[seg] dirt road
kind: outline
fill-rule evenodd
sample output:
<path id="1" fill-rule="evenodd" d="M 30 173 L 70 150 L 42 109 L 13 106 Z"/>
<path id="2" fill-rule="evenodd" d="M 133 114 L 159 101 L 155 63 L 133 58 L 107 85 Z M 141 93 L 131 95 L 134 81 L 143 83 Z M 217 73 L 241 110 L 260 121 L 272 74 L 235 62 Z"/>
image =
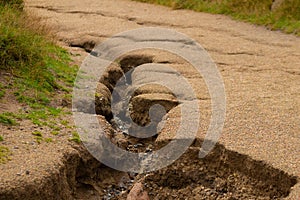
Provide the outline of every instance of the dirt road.
<path id="1" fill-rule="evenodd" d="M 145 4 L 124 0 L 89 0 L 85 1 L 79 0 L 68 1 L 50 0 L 27 0 L 27 9 L 34 11 L 57 31 L 58 37 L 66 45 L 88 48 L 91 43 L 98 43 L 115 34 L 124 31 L 142 27 L 165 27 L 181 32 L 198 41 L 209 53 L 218 66 L 225 84 L 227 103 L 227 115 L 223 132 L 220 142 L 228 149 L 249 155 L 256 160 L 263 160 L 272 166 L 283 170 L 293 175 L 300 177 L 300 38 L 274 31 L 270 31 L 265 28 L 234 21 L 225 16 L 206 14 L 183 10 L 173 10 L 163 7 Z M 290 199 L 297 199 L 300 195 L 300 187 L 298 183 L 293 190 Z M 197 84 L 197 79 L 189 78 Z"/>

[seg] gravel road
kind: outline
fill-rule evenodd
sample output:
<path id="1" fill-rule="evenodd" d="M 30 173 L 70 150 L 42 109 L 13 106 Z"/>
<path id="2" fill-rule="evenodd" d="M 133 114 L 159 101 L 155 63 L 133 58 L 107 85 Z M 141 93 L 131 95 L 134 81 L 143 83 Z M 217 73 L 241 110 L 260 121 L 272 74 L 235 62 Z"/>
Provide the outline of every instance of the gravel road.
<path id="1" fill-rule="evenodd" d="M 125 0 L 75 0 L 71 1 L 51 0 L 26 0 L 26 9 L 34 12 L 53 28 L 64 45 L 92 49 L 93 43 L 98 44 L 113 35 L 124 31 L 144 27 L 161 27 L 173 29 L 183 33 L 194 39 L 204 47 L 218 66 L 225 84 L 227 103 L 227 114 L 223 132 L 219 142 L 227 148 L 248 155 L 257 160 L 263 160 L 272 166 L 283 170 L 293 175 L 300 176 L 300 38 L 293 35 L 287 35 L 277 31 L 270 31 L 265 28 L 231 20 L 228 16 L 214 15 L 184 10 L 172 10 L 168 8 Z M 289 199 L 298 199 L 300 195 L 300 184 L 296 184 Z M 202 78 L 188 77 L 196 84 Z M 205 117 L 207 112 L 203 109 L 204 122 L 203 130 L 205 130 Z M 203 131 L 199 131 L 199 137 L 203 137 Z"/>

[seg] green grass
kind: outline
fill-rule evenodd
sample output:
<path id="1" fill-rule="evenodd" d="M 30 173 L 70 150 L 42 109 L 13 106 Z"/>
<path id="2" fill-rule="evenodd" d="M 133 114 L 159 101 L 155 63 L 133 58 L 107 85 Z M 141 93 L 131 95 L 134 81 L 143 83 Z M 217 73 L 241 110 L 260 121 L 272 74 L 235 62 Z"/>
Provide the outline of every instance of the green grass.
<path id="1" fill-rule="evenodd" d="M 72 131 L 72 136 L 69 140 L 77 143 L 81 143 L 81 140 L 79 135 L 75 130 L 73 133 Z"/>
<path id="2" fill-rule="evenodd" d="M 0 113 L 0 123 L 4 124 L 5 125 L 9 125 L 11 126 L 16 125 L 18 124 L 14 118 L 8 113 Z"/>
<path id="3" fill-rule="evenodd" d="M 63 119 L 60 123 L 65 126 L 68 126 L 69 122 L 70 121 L 64 120 Z"/>
<path id="4" fill-rule="evenodd" d="M 35 124 L 41 126 L 48 125 L 49 118 L 55 118 L 66 113 L 59 109 L 51 106 L 51 102 L 56 97 L 58 93 L 70 98 L 70 93 L 78 70 L 78 66 L 68 66 L 71 60 L 68 52 L 64 49 L 56 45 L 51 34 L 48 33 L 49 29 L 40 23 L 39 19 L 33 16 L 29 16 L 23 9 L 23 0 L 0 0 L 0 71 L 9 74 L 10 81 L 10 85 L 6 84 L 7 81 L 0 83 L 0 99 L 4 97 L 9 91 L 13 91 L 16 100 L 24 107 L 30 107 L 24 112 L 22 110 L 16 113 L 0 113 L 0 123 L 7 125 L 17 125 L 16 120 L 29 119 Z"/>
<path id="5" fill-rule="evenodd" d="M 7 125 L 18 125 L 17 120 L 25 120 L 23 119 L 31 120 L 33 124 L 40 126 L 47 126 L 53 129 L 53 130 L 57 130 L 56 126 L 55 126 L 51 123 L 50 119 L 55 118 L 66 113 L 59 108 L 56 108 L 48 106 L 42 106 L 44 107 L 39 107 L 25 111 L 21 110 L 17 113 L 8 112 L 0 113 L 0 123 Z"/>
<path id="6" fill-rule="evenodd" d="M 43 125 L 48 125 L 48 122 L 47 122 L 50 118 L 58 116 L 60 113 L 61 115 L 61 109 L 58 109 L 50 107 L 43 107 L 45 108 L 31 110 L 29 113 L 24 115 L 25 120 L 26 119 L 30 119 L 34 124 L 42 126 Z"/>
<path id="7" fill-rule="evenodd" d="M 24 4 L 23 0 L 0 0 L 0 6 L 7 6 L 12 7 L 16 9 L 22 10 L 24 6 Z"/>
<path id="8" fill-rule="evenodd" d="M 32 135 L 42 137 L 42 133 L 39 131 L 36 131 L 32 132 Z"/>
<path id="9" fill-rule="evenodd" d="M 174 9 L 188 9 L 201 12 L 206 12 L 216 14 L 223 14 L 231 16 L 235 19 L 244 21 L 260 25 L 263 25 L 273 30 L 281 30 L 287 33 L 292 33 L 300 36 L 300 0 L 287 0 L 276 9 L 274 10 L 271 9 L 273 0 L 205 0 L 133 0 L 137 1 L 158 4 L 171 7 Z"/>
<path id="10" fill-rule="evenodd" d="M 5 91 L 4 90 L 0 90 L 0 99 L 4 97 L 5 93 Z"/>
<path id="11" fill-rule="evenodd" d="M 8 6 L 0 6 L 0 66 L 0 70 L 5 71 L 13 75 L 15 85 L 18 89 L 15 93 L 19 101 L 31 105 L 36 103 L 44 105 L 49 104 L 49 98 L 59 90 L 68 90 L 65 88 L 72 85 L 76 75 L 77 69 L 73 67 L 69 67 L 70 58 L 67 51 L 57 46 L 44 35 L 43 31 L 34 28 L 30 29 L 25 25 L 25 21 L 32 20 L 25 13 Z M 39 24 L 35 24 L 35 26 L 39 26 Z"/>
<path id="12" fill-rule="evenodd" d="M 46 138 L 43 140 L 47 143 L 53 142 L 53 139 L 51 138 Z"/>
<path id="13" fill-rule="evenodd" d="M 53 130 L 52 132 L 51 130 L 51 134 L 55 136 L 59 135 L 61 133 L 58 131 Z"/>
<path id="14" fill-rule="evenodd" d="M 3 135 L 2 137 L 0 134 L 0 142 L 4 141 Z"/>
<path id="15" fill-rule="evenodd" d="M 37 143 L 39 144 L 43 142 L 43 141 L 47 143 L 49 143 L 53 141 L 53 139 L 51 138 L 44 138 L 42 132 L 38 131 L 34 131 L 33 133 L 32 131 L 32 134 L 36 140 Z"/>
<path id="16" fill-rule="evenodd" d="M 29 16 L 23 9 L 23 0 L 0 0 L 0 72 L 6 75 L 1 77 L 0 88 L 0 100 L 7 104 L 14 97 L 13 101 L 17 102 L 23 108 L 15 112 L 4 112 L 0 113 L 0 123 L 8 126 L 17 125 L 23 120 L 29 120 L 34 124 L 40 126 L 47 126 L 51 128 L 50 132 L 54 136 L 59 134 L 61 127 L 56 124 L 60 122 L 61 126 L 70 127 L 68 121 L 62 119 L 62 115 L 68 114 L 65 109 L 55 107 L 55 98 L 71 100 L 71 93 L 74 81 L 76 77 L 78 66 L 68 66 L 71 60 L 68 52 L 55 44 L 53 36 L 48 33 L 49 29 L 40 23 L 39 19 L 33 16 Z M 54 140 L 49 137 L 44 137 L 42 131 L 32 131 L 32 135 L 38 144 L 43 142 L 49 143 Z M 5 147 L 0 146 L 0 163 L 5 163 L 9 158 L 10 151 Z M 79 136 L 74 133 L 71 139 L 76 142 L 80 141 Z M 0 142 L 4 137 L 0 136 Z"/>
<path id="17" fill-rule="evenodd" d="M 42 136 L 36 136 L 34 137 L 37 143 L 40 144 L 41 144 L 44 139 Z"/>
<path id="18" fill-rule="evenodd" d="M 10 152 L 8 148 L 3 146 L 0 146 L 0 164 L 3 164 L 7 162 L 10 158 L 9 159 Z"/>
<path id="19" fill-rule="evenodd" d="M 6 92 L 5 91 L 5 86 L 0 83 L 0 99 L 4 97 Z"/>

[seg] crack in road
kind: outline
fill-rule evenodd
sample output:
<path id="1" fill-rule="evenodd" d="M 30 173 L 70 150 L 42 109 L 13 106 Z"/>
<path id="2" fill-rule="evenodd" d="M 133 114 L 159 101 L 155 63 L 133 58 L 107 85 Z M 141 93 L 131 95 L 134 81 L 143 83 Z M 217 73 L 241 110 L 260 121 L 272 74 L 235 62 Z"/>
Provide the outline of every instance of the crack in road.
<path id="1" fill-rule="evenodd" d="M 268 46 L 281 47 L 285 47 L 287 48 L 292 46 L 280 43 L 269 43 L 259 39 L 256 39 L 250 38 L 242 34 L 225 29 L 208 26 L 200 25 L 195 26 L 176 24 L 163 22 L 159 22 L 146 20 L 141 20 L 134 17 L 123 15 L 123 16 L 110 13 L 102 11 L 95 11 L 97 12 L 89 11 L 84 11 L 76 10 L 68 11 L 63 9 L 51 7 L 49 6 L 41 6 L 38 5 L 34 6 L 30 6 L 28 7 L 40 9 L 45 9 L 49 11 L 60 13 L 73 14 L 95 15 L 98 15 L 104 17 L 121 19 L 122 20 L 135 22 L 137 25 L 146 26 L 160 26 L 173 28 L 192 29 L 197 29 L 206 30 L 214 32 L 219 32 L 226 33 L 231 37 L 236 37 L 241 38 L 248 41 Z M 246 54 L 248 53 L 240 53 L 242 54 Z M 234 54 L 236 53 L 231 53 Z"/>

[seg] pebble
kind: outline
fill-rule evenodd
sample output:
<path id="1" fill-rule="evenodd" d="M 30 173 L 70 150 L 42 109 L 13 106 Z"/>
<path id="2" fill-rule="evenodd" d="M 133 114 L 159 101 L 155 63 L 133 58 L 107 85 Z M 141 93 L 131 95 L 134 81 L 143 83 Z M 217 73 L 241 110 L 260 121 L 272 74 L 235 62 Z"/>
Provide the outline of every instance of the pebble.
<path id="1" fill-rule="evenodd" d="M 136 183 L 131 190 L 127 197 L 127 200 L 150 200 L 150 199 L 147 192 L 143 189 L 143 187 L 142 183 Z"/>

